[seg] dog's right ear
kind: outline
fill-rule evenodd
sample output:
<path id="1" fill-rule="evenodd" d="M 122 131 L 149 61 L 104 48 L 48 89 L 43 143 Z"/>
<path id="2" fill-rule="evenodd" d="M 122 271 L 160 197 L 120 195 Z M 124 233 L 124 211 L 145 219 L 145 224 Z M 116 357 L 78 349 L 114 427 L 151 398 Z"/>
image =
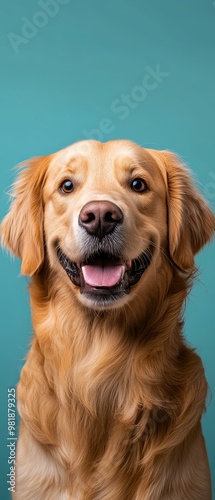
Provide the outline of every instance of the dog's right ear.
<path id="1" fill-rule="evenodd" d="M 2 244 L 10 250 L 14 254 L 22 260 L 21 270 L 22 274 L 32 276 L 40 267 L 43 261 L 44 257 L 43 226 L 43 207 L 42 192 L 45 180 L 47 169 L 51 159 L 48 155 L 43 157 L 35 158 L 23 164 L 24 170 L 19 174 L 18 178 L 14 184 L 12 195 L 14 199 L 9 212 L 3 220 L 0 227 Z"/>

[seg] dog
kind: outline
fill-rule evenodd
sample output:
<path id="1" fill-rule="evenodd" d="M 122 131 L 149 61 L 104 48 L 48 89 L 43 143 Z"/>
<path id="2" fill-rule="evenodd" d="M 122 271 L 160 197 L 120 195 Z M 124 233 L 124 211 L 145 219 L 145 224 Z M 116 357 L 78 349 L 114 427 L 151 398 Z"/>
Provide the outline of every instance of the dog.
<path id="1" fill-rule="evenodd" d="M 18 409 L 21 419 L 16 458 L 16 490 L 13 499 L 21 500 L 211 500 L 210 476 L 207 455 L 201 429 L 201 417 L 205 407 L 207 385 L 201 360 L 195 351 L 188 346 L 183 336 L 183 306 L 197 271 L 194 261 L 195 254 L 212 238 L 215 228 L 215 217 L 195 186 L 187 169 L 176 155 L 170 152 L 145 149 L 127 140 L 117 140 L 104 143 L 93 141 L 81 141 L 49 156 L 36 158 L 25 163 L 14 186 L 12 207 L 1 224 L 2 244 L 22 260 L 21 273 L 32 278 L 29 285 L 34 333 L 31 347 L 18 384 Z"/>

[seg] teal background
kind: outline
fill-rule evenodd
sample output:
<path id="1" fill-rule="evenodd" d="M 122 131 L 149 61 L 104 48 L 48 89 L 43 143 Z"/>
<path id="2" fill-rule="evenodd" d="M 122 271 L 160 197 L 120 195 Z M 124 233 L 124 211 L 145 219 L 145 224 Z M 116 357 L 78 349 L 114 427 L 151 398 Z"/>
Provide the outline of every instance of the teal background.
<path id="1" fill-rule="evenodd" d="M 51 15 L 37 14 L 44 11 L 39 1 L 19 0 L 10 0 L 1 4 L 1 31 L 1 150 L 0 186 L 1 192 L 1 217 L 5 216 L 8 206 L 7 191 L 15 175 L 13 166 L 26 158 L 51 153 L 89 135 L 96 138 L 95 129 L 99 130 L 100 138 L 105 141 L 117 138 L 128 138 L 148 147 L 160 149 L 168 148 L 180 154 L 193 171 L 201 190 L 213 208 L 215 200 L 214 131 L 215 69 L 214 60 L 215 38 L 215 2 L 204 0 L 108 0 L 63 0 L 58 0 L 58 13 L 56 5 Z M 20 263 L 1 252 L 1 403 L 1 487 L 0 496 L 2 500 L 10 498 L 7 492 L 8 453 L 7 442 L 7 389 L 16 385 L 31 336 L 31 324 L 26 280 L 19 277 Z M 197 349 L 203 360 L 209 385 L 214 393 L 214 295 L 215 289 L 214 244 L 205 249 L 197 259 L 201 272 L 187 303 L 185 332 L 188 340 Z M 214 429 L 215 407 L 213 398 L 202 421 L 215 486 L 215 436 Z M 143 100 L 143 90 L 134 88 L 142 85 L 143 78 L 148 74 L 147 66 L 154 70 L 157 64 L 166 75 L 160 83 L 150 79 L 158 85 L 152 90 L 147 90 Z M 114 111 L 117 102 L 118 108 L 123 94 L 136 96 L 124 112 Z M 23 37 L 15 52 L 11 40 L 11 32 Z M 27 38 L 24 26 L 27 22 L 22 17 L 41 25 L 37 29 L 28 27 Z"/>

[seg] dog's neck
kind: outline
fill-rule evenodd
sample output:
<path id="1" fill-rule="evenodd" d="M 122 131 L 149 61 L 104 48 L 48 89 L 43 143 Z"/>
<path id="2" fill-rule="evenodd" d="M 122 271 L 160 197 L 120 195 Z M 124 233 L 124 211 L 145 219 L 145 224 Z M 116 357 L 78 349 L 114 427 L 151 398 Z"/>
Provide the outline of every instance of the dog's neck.
<path id="1" fill-rule="evenodd" d="M 63 282 L 61 282 L 58 276 L 51 272 L 47 278 L 45 268 L 41 268 L 43 269 L 33 278 L 29 288 L 31 298 L 33 315 L 33 321 L 36 335 L 39 326 L 46 324 L 47 316 L 51 319 L 50 314 L 53 319 L 55 326 L 54 331 L 59 325 L 60 331 L 69 332 L 70 342 L 75 334 L 87 330 L 89 338 L 92 329 L 97 328 L 102 336 L 104 331 L 108 331 L 117 330 L 124 338 L 128 337 L 132 343 L 139 343 L 146 346 L 159 333 L 166 331 L 167 337 L 171 337 L 173 332 L 182 328 L 177 328 L 181 323 L 181 312 L 184 301 L 189 291 L 192 280 L 181 275 L 177 270 L 173 270 L 168 274 L 165 268 L 160 270 L 157 279 L 156 285 L 145 293 L 143 301 L 142 294 L 138 294 L 138 287 L 135 291 L 128 304 L 121 307 L 108 310 L 94 310 L 82 304 L 78 298 L 78 293 L 74 292 Z M 41 315 L 34 314 L 39 309 Z M 54 310 L 58 310 L 62 314 L 56 314 Z M 50 289 L 46 288 L 50 285 Z"/>
<path id="2" fill-rule="evenodd" d="M 167 284 L 165 289 L 163 285 L 153 290 L 153 295 L 145 297 L 143 305 L 137 293 L 127 306 L 118 309 L 98 312 L 83 306 L 69 288 L 53 275 L 50 281 L 42 271 L 33 280 L 30 288 L 33 316 L 33 324 L 37 341 L 48 366 L 48 359 L 50 359 L 50 371 L 54 369 L 51 364 L 52 352 L 59 361 L 55 376 L 62 371 L 67 374 L 66 378 L 73 387 L 73 393 L 77 392 L 81 394 L 80 387 L 82 383 L 82 402 L 90 409 L 92 398 L 92 394 L 89 390 L 90 383 L 95 391 L 100 379 L 117 381 L 117 370 L 122 370 L 132 378 L 135 371 L 141 370 L 143 377 L 143 369 L 146 360 L 150 359 L 157 363 L 156 373 L 159 381 L 159 367 L 163 371 L 163 361 L 168 358 L 174 364 L 181 351 L 184 347 L 181 333 L 182 322 L 180 318 L 180 313 L 184 299 L 187 293 L 187 283 L 185 279 L 176 274 L 174 278 L 162 280 L 160 275 L 158 282 Z M 52 289 L 51 294 L 47 289 L 46 284 L 51 282 Z"/>

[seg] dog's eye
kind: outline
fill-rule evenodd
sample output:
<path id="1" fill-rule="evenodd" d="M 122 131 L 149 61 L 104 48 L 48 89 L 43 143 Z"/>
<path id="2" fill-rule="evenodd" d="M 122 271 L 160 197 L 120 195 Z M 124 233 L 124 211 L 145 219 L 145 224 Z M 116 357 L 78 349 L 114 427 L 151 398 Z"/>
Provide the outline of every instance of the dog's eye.
<path id="1" fill-rule="evenodd" d="M 68 194 L 72 192 L 74 188 L 74 186 L 72 182 L 73 181 L 71 181 L 67 179 L 66 181 L 65 179 L 61 185 L 60 184 L 59 191 L 63 193 Z"/>
<path id="2" fill-rule="evenodd" d="M 137 178 L 133 180 L 131 184 L 131 189 L 135 191 L 135 192 L 142 193 L 148 190 L 148 188 L 147 184 L 144 180 L 140 178 Z"/>

